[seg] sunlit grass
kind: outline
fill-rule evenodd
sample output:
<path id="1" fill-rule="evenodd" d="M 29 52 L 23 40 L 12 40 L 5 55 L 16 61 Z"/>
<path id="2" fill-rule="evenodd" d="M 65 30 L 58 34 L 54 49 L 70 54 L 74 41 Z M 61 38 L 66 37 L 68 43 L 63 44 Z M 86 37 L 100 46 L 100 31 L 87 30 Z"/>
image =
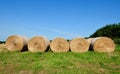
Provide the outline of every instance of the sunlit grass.
<path id="1" fill-rule="evenodd" d="M 109 53 L 99 53 L 91 51 L 89 51 L 85 53 L 76 53 L 72 52 L 62 53 L 55 53 L 48 51 L 49 52 L 39 53 L 32 53 L 28 51 L 24 52 L 17 52 L 19 51 L 12 52 L 5 50 L 7 51 L 1 51 L 0 54 L 0 74 L 9 74 L 7 73 L 16 74 L 77 74 L 75 73 L 80 74 L 106 74 L 115 73 L 119 74 L 120 72 L 120 46 L 118 45 L 117 44 L 115 52 Z"/>

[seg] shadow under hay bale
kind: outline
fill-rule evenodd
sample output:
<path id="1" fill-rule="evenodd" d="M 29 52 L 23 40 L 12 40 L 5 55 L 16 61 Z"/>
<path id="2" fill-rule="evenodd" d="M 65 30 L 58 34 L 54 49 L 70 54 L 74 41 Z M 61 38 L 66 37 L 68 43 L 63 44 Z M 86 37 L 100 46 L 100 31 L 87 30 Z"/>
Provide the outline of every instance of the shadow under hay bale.
<path id="1" fill-rule="evenodd" d="M 24 37 L 15 35 L 11 35 L 13 36 L 9 36 L 6 41 L 6 43 L 5 43 L 8 50 L 11 51 L 26 51 L 27 49 L 27 47 L 28 39 Z"/>
<path id="2" fill-rule="evenodd" d="M 56 38 L 53 40 L 52 41 L 50 44 L 50 47 L 53 52 L 65 52 L 69 51 L 69 42 L 66 42 L 68 41 L 63 38 Z"/>
<path id="3" fill-rule="evenodd" d="M 75 38 L 71 40 L 70 43 L 70 50 L 73 52 L 87 52 L 89 48 L 89 44 L 90 45 L 86 39 L 82 38 Z"/>
<path id="4" fill-rule="evenodd" d="M 107 37 L 98 37 L 96 38 L 88 39 L 88 41 L 90 44 L 90 49 L 91 49 L 96 52 L 113 52 L 115 49 L 115 44 L 113 40 Z"/>
<path id="5" fill-rule="evenodd" d="M 95 39 L 93 38 L 88 38 L 87 40 L 90 45 L 89 46 L 89 50 L 92 51 L 93 51 L 93 49 L 91 43 L 92 39 Z"/>
<path id="6" fill-rule="evenodd" d="M 50 42 L 49 41 L 46 37 L 40 36 L 36 36 L 31 39 L 30 40 L 28 43 L 28 50 L 32 52 L 44 52 L 48 50 Z"/>

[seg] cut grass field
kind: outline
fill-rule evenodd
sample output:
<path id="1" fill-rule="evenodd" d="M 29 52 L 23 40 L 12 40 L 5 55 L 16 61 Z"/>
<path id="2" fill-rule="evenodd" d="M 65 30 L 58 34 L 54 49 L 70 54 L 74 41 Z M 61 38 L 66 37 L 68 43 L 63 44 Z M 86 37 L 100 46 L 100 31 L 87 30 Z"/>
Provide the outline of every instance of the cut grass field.
<path id="1" fill-rule="evenodd" d="M 32 53 L 28 51 L 24 52 L 17 52 L 19 51 L 13 52 L 7 51 L 6 48 L 1 48 L 0 46 L 0 74 L 119 74 L 120 72 L 120 45 L 116 45 L 116 49 L 115 52 L 109 53 L 99 53 L 91 51 L 89 51 L 85 53 L 76 53 L 72 52 L 60 53 L 54 53 L 50 51 L 41 53 Z"/>

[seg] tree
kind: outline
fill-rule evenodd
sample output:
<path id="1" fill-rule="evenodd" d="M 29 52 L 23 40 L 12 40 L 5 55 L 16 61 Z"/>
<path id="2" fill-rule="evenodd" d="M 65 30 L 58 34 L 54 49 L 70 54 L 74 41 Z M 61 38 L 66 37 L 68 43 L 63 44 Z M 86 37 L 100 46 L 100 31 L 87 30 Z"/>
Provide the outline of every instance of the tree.
<path id="1" fill-rule="evenodd" d="M 89 37 L 94 37 L 105 36 L 109 37 L 115 41 L 115 43 L 120 43 L 120 23 L 116 24 L 110 24 L 103 27 L 99 29 L 94 33 Z"/>
<path id="2" fill-rule="evenodd" d="M 5 43 L 5 41 L 0 41 L 0 45 L 1 44 Z"/>

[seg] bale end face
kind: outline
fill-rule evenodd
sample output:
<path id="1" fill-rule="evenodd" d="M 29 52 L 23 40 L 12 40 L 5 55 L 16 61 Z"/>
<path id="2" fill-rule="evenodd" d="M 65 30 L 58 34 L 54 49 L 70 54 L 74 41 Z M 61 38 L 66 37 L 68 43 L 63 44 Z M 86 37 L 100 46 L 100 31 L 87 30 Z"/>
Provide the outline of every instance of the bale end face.
<path id="1" fill-rule="evenodd" d="M 70 50 L 73 52 L 87 52 L 89 48 L 89 44 L 90 45 L 86 39 L 82 38 L 76 38 L 72 40 L 71 39 L 70 46 Z"/>
<path id="2" fill-rule="evenodd" d="M 28 43 L 28 47 L 29 51 L 34 52 L 45 52 L 47 49 L 49 45 L 49 40 L 47 38 L 40 36 L 35 36 L 37 37 L 33 37 Z"/>
<path id="3" fill-rule="evenodd" d="M 115 49 L 115 44 L 113 40 L 107 37 L 98 37 L 93 39 L 91 45 L 92 43 L 92 47 L 95 52 L 113 52 Z"/>
<path id="4" fill-rule="evenodd" d="M 50 43 L 50 47 L 53 52 L 65 52 L 69 51 L 69 43 L 67 42 L 68 41 L 63 38 L 57 38 L 51 41 L 53 42 Z"/>
<path id="5" fill-rule="evenodd" d="M 13 35 L 9 37 L 8 37 L 5 44 L 6 44 L 7 49 L 10 51 L 21 51 L 26 50 L 27 40 L 20 36 Z"/>

